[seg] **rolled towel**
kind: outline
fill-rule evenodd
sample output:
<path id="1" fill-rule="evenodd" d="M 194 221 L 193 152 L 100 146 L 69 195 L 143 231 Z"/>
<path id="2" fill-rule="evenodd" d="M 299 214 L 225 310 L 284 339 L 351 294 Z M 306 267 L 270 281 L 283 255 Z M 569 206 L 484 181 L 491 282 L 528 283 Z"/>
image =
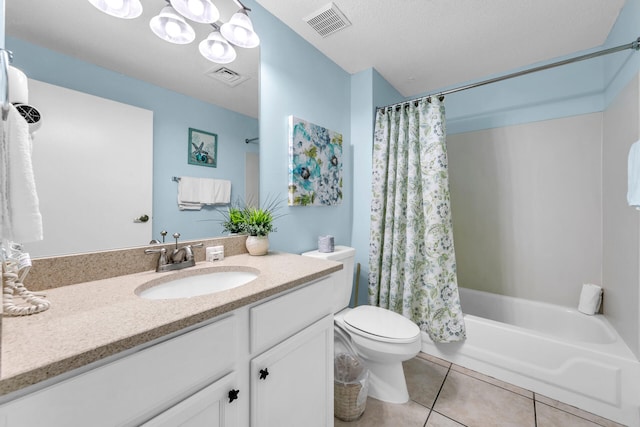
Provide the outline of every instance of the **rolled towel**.
<path id="1" fill-rule="evenodd" d="M 636 141 L 631 147 L 628 156 L 628 178 L 627 199 L 628 205 L 637 209 L 640 209 L 640 141 Z"/>
<path id="2" fill-rule="evenodd" d="M 326 235 L 328 236 L 319 236 L 318 241 L 318 251 L 322 253 L 329 253 L 334 252 L 334 237 L 330 235 Z"/>
<path id="3" fill-rule="evenodd" d="M 588 315 L 594 315 L 599 309 L 601 304 L 602 296 L 603 291 L 601 287 L 593 284 L 583 284 L 582 291 L 581 291 L 578 309 L 581 312 Z"/>

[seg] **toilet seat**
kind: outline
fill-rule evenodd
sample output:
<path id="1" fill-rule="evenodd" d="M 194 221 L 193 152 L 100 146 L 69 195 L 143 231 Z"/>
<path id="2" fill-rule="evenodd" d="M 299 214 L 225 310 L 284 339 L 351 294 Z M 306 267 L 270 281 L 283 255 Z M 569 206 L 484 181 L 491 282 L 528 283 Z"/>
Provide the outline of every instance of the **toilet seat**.
<path id="1" fill-rule="evenodd" d="M 420 337 L 420 330 L 418 326 L 410 320 L 399 314 L 383 308 L 366 305 L 354 308 L 344 315 L 343 321 L 346 328 L 351 332 L 377 341 L 393 343 L 411 343 Z"/>

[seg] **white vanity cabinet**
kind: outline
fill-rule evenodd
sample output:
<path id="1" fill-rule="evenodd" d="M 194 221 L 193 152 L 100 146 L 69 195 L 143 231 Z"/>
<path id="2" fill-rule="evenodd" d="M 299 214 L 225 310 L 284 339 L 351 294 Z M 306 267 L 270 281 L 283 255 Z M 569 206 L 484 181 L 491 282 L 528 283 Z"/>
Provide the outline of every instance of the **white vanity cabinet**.
<path id="1" fill-rule="evenodd" d="M 0 427 L 86 427 L 143 426 L 148 427 L 199 426 L 244 427 L 333 426 L 333 318 L 331 304 L 334 276 L 330 275 L 254 304 L 242 307 L 183 333 L 177 333 L 156 344 L 130 350 L 92 369 L 86 368 L 80 373 L 65 374 L 68 378 L 45 387 L 36 384 L 29 393 L 0 405 Z"/>
<path id="2" fill-rule="evenodd" d="M 222 319 L 139 351 L 72 377 L 9 402 L 0 407 L 0 419 L 4 419 L 7 427 L 79 427 L 90 426 L 95 427 L 136 426 L 198 391 L 236 369 L 237 350 L 239 342 L 238 320 L 236 314 L 231 314 Z"/>
<path id="3" fill-rule="evenodd" d="M 322 427 L 333 426 L 333 350 L 332 275 L 283 296 L 256 306 L 250 309 L 251 345 L 255 357 L 250 362 L 251 406 L 251 427 Z"/>

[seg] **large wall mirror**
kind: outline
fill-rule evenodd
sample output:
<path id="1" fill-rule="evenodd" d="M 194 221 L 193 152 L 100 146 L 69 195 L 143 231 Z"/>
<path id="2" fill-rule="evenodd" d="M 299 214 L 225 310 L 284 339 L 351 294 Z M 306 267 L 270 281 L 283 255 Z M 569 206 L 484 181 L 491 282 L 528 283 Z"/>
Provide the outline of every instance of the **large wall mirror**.
<path id="1" fill-rule="evenodd" d="M 209 25 L 190 22 L 196 33 L 195 41 L 185 45 L 172 44 L 158 38 L 149 28 L 149 23 L 168 3 L 164 0 L 144 0 L 142 15 L 132 20 L 114 18 L 101 12 L 86 0 L 55 2 L 32 0 L 5 0 L 6 47 L 14 53 L 13 65 L 24 72 L 30 80 L 35 100 L 40 100 L 42 89 L 49 95 L 47 109 L 58 109 L 55 114 L 43 115 L 42 124 L 34 138 L 34 159 L 41 144 L 49 150 L 69 150 L 57 154 L 69 160 L 68 166 L 51 161 L 44 166 L 59 177 L 56 185 L 42 185 L 41 199 L 45 242 L 24 245 L 35 257 L 50 256 L 145 245 L 152 239 L 162 239 L 160 232 L 180 233 L 182 239 L 198 239 L 221 235 L 219 206 L 205 207 L 199 211 L 180 211 L 177 202 L 177 183 L 172 177 L 189 176 L 231 180 L 232 200 L 257 198 L 257 193 L 248 194 L 246 188 L 257 187 L 258 126 L 259 48 L 247 49 L 237 48 L 237 60 L 225 65 L 208 61 L 198 52 L 198 44 L 214 29 Z M 188 164 L 189 128 L 217 134 L 217 167 Z M 102 183 L 124 181 L 113 202 L 103 202 L 101 197 L 87 197 L 97 176 Z M 120 141 L 143 139 L 149 132 L 151 141 L 147 148 L 131 147 L 129 154 L 107 155 Z M 215 0 L 222 22 L 227 22 L 240 7 L 232 0 Z M 99 144 L 99 136 L 117 128 L 132 129 L 139 127 L 142 136 L 108 136 Z M 150 212 L 143 212 L 123 194 L 130 191 L 134 200 L 150 194 Z M 44 132 L 48 124 L 58 129 L 58 139 L 74 138 L 74 144 L 60 144 Z M 144 162 L 149 163 L 150 185 L 146 186 L 136 174 Z M 71 94 L 67 104 L 78 108 L 63 111 L 54 100 L 65 93 Z M 46 223 L 53 216 L 61 218 L 57 224 L 67 223 L 68 229 Z M 63 202 L 69 195 L 80 202 L 80 207 Z M 150 218 L 148 222 L 133 222 L 146 213 Z M 55 211 L 55 215 L 46 215 L 44 204 Z M 75 244 L 90 234 L 89 243 Z M 143 230 L 141 237 L 129 230 Z M 76 120 L 82 120 L 81 132 Z M 61 185 L 65 182 L 81 185 Z"/>

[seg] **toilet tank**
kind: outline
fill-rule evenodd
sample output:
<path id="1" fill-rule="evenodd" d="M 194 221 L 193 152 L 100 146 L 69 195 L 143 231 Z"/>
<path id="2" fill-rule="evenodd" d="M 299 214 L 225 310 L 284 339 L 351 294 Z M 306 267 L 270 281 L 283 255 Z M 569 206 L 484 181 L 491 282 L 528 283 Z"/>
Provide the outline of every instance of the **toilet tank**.
<path id="1" fill-rule="evenodd" d="M 334 252 L 326 253 L 315 250 L 303 253 L 302 255 L 312 257 L 335 261 L 343 263 L 343 269 L 335 273 L 337 278 L 333 292 L 334 297 L 333 312 L 336 313 L 348 306 L 352 295 L 355 249 L 350 247 L 337 245 L 334 249 Z"/>

